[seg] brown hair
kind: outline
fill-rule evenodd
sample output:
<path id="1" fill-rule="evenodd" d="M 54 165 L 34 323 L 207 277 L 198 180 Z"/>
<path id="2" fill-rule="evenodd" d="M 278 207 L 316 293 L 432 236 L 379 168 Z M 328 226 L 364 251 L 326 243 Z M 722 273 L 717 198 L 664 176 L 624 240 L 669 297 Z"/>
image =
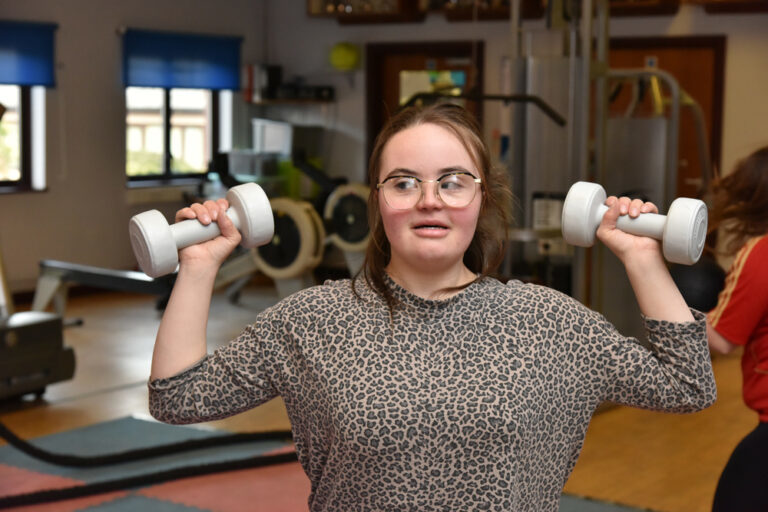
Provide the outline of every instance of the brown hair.
<path id="1" fill-rule="evenodd" d="M 728 235 L 728 241 L 724 248 L 724 254 L 729 255 L 735 254 L 748 239 L 768 233 L 768 145 L 739 161 L 733 171 L 726 176 L 713 181 L 711 189 L 712 196 L 709 223 L 709 232 L 713 233 L 720 227 L 723 233 Z"/>
<path id="2" fill-rule="evenodd" d="M 481 173 L 483 196 L 480 214 L 474 236 L 464 256 L 464 264 L 473 272 L 479 275 L 476 280 L 493 274 L 503 259 L 505 242 L 508 238 L 508 228 L 512 222 L 511 208 L 512 198 L 506 170 L 492 166 L 489 151 L 483 139 L 479 125 L 471 114 L 463 108 L 447 102 L 425 107 L 409 107 L 402 110 L 389 120 L 377 137 L 369 162 L 368 177 L 371 189 L 368 201 L 368 218 L 371 236 L 362 268 L 353 281 L 353 289 L 361 274 L 370 288 L 383 297 L 392 312 L 398 303 L 385 281 L 385 269 L 391 258 L 390 243 L 386 236 L 379 211 L 379 195 L 376 189 L 381 168 L 381 158 L 386 145 L 395 134 L 413 126 L 430 123 L 441 127 L 454 134 L 464 147 Z"/>

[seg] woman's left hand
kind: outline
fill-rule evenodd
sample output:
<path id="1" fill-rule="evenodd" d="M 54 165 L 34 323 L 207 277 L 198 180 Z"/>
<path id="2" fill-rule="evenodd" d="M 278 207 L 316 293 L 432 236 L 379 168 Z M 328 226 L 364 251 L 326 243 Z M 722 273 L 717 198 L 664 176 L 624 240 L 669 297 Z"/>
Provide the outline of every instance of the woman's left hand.
<path id="1" fill-rule="evenodd" d="M 658 213 L 658 209 L 653 203 L 627 197 L 609 196 L 604 203 L 609 207 L 598 227 L 597 236 L 620 260 L 626 264 L 628 258 L 639 257 L 647 257 L 656 258 L 661 255 L 661 243 L 652 238 L 630 234 L 623 231 L 615 226 L 620 215 L 627 215 L 631 218 L 637 218 L 640 214 L 651 213 Z"/>

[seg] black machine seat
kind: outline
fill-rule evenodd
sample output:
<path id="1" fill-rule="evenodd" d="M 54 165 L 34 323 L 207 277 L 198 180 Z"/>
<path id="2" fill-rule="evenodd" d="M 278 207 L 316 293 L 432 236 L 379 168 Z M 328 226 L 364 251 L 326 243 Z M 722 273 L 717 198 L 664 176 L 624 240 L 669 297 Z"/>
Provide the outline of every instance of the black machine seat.
<path id="1" fill-rule="evenodd" d="M 75 359 L 73 349 L 63 346 L 63 327 L 61 317 L 51 313 L 34 311 L 16 313 L 0 319 L 0 400 L 21 396 L 28 393 L 42 394 L 48 384 L 69 379 L 74 375 Z"/>

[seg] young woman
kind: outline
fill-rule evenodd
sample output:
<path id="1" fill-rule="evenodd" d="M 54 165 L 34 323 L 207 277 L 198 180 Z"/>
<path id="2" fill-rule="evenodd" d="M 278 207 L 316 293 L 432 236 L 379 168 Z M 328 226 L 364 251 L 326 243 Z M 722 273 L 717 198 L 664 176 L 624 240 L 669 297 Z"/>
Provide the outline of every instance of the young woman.
<path id="1" fill-rule="evenodd" d="M 721 475 L 714 499 L 713 511 L 768 511 L 768 472 L 764 466 L 768 457 L 768 146 L 753 153 L 739 163 L 733 172 L 713 184 L 713 206 L 711 214 L 711 231 L 720 228 L 729 241 L 725 246 L 725 255 L 736 255 L 726 277 L 725 287 L 719 295 L 716 307 L 708 314 L 707 323 L 709 343 L 713 350 L 727 354 L 740 345 L 744 347 L 742 357 L 743 395 L 746 405 L 758 413 L 758 425 L 736 447 Z"/>
<path id="2" fill-rule="evenodd" d="M 476 122 L 463 109 L 449 105 L 404 110 L 389 122 L 377 139 L 369 166 L 371 241 L 361 275 L 300 291 L 265 311 L 230 344 L 206 356 L 205 328 L 213 282 L 218 266 L 241 238 L 223 212 L 225 202 L 205 202 L 180 211 L 176 220 L 196 218 L 203 223 L 220 222 L 221 238 L 182 250 L 176 284 L 158 333 L 150 383 L 150 408 L 156 419 L 177 423 L 206 421 L 238 413 L 280 395 L 286 404 L 300 461 L 311 482 L 310 510 L 557 510 L 561 491 L 575 463 L 593 411 L 603 400 L 675 412 L 696 411 L 713 403 L 715 395 L 703 314 L 689 310 L 669 275 L 657 242 L 615 230 L 618 216 L 657 211 L 653 204 L 611 197 L 598 235 L 624 262 L 645 319 L 652 351 L 619 334 L 603 317 L 556 290 L 514 281 L 504 284 L 489 276 L 501 258 L 511 196 L 503 178 L 505 171 L 493 168 Z"/>

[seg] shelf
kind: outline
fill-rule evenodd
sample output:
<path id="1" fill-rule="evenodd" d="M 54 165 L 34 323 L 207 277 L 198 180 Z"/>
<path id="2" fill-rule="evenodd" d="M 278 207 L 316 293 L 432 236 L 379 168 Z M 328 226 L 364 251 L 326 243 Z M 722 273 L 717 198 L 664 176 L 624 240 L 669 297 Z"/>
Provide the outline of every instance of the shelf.
<path id="1" fill-rule="evenodd" d="M 337 14 L 336 18 L 339 24 L 374 24 L 397 23 L 419 23 L 424 21 L 426 17 L 426 12 L 420 11 L 409 13 L 410 12 L 395 13 L 363 13 L 357 14 L 353 13 L 347 14 Z"/>
<path id="2" fill-rule="evenodd" d="M 307 0 L 307 16 L 312 17 L 318 17 L 335 18 L 339 24 L 374 24 L 397 23 L 414 23 L 423 22 L 426 17 L 426 11 L 420 8 L 418 0 L 363 1 L 357 0 Z"/>
<path id="3" fill-rule="evenodd" d="M 699 0 L 693 3 L 703 5 L 705 12 L 712 14 L 755 13 L 763 13 L 768 12 L 768 2 L 764 0 Z"/>
<path id="4" fill-rule="evenodd" d="M 614 17 L 637 16 L 647 16 L 674 15 L 679 11 L 680 5 L 680 0 L 612 0 L 609 2 L 610 16 Z"/>
<path id="5" fill-rule="evenodd" d="M 445 7 L 442 11 L 448 21 L 452 22 L 475 21 L 475 15 L 477 21 L 509 20 L 510 16 L 510 10 L 509 5 L 493 6 L 481 5 L 475 10 L 473 6 L 455 6 Z M 538 19 L 544 16 L 545 11 L 545 7 L 542 1 L 538 0 L 522 0 L 520 16 L 523 19 Z"/>

